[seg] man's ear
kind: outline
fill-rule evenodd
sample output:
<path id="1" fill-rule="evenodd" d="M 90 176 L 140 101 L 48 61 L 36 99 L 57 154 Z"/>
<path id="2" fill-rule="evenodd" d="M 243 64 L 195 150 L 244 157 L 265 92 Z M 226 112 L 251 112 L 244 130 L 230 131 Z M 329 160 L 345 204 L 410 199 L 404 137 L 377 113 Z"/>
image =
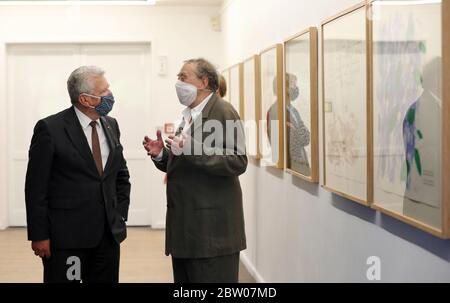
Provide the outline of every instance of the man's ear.
<path id="1" fill-rule="evenodd" d="M 209 85 L 209 79 L 206 77 L 205 76 L 202 80 L 203 86 L 204 84 L 204 89 L 207 89 Z"/>
<path id="2" fill-rule="evenodd" d="M 87 100 L 87 96 L 80 94 L 78 98 L 78 102 L 82 105 L 86 106 L 90 106 L 90 105 Z"/>

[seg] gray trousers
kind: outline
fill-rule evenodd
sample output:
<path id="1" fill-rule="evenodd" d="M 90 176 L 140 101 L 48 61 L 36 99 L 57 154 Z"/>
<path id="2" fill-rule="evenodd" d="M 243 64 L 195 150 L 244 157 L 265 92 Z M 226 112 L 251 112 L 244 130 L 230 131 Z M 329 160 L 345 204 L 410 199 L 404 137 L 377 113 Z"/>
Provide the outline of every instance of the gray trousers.
<path id="1" fill-rule="evenodd" d="M 240 252 L 230 255 L 210 258 L 200 259 L 184 259 L 172 257 L 172 263 L 174 279 L 174 283 L 238 283 L 239 269 L 239 258 Z"/>

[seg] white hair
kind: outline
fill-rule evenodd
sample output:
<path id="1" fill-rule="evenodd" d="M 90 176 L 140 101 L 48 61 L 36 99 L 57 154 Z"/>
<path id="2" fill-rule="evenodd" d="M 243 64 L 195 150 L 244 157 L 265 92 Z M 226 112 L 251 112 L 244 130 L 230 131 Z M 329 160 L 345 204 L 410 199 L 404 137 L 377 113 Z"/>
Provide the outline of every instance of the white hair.
<path id="1" fill-rule="evenodd" d="M 92 78 L 100 77 L 104 75 L 105 71 L 100 68 L 96 66 L 81 66 L 72 72 L 67 82 L 67 87 L 68 91 L 72 104 L 78 103 L 79 95 L 85 93 L 92 94 L 93 85 Z"/>

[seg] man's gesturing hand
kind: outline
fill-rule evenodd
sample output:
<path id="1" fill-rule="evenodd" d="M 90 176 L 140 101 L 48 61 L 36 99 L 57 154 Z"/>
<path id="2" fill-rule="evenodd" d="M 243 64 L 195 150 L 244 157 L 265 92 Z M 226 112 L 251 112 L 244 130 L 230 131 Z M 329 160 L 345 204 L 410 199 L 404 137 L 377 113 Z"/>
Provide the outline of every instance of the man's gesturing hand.
<path id="1" fill-rule="evenodd" d="M 143 143 L 143 145 L 149 156 L 156 157 L 159 155 L 164 146 L 164 143 L 161 135 L 161 131 L 159 129 L 157 132 L 157 139 L 153 140 L 145 136 Z"/>

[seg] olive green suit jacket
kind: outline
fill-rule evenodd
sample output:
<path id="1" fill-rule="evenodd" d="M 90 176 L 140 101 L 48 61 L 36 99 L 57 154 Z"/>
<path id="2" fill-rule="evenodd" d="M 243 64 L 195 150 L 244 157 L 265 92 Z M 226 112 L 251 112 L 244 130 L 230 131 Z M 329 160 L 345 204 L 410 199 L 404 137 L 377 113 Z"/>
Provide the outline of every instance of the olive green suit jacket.
<path id="1" fill-rule="evenodd" d="M 214 94 L 203 109 L 202 113 L 185 133 L 190 134 L 190 147 L 185 146 L 183 153 L 173 152 L 167 149 L 163 149 L 163 156 L 161 161 L 154 161 L 156 167 L 167 174 L 166 251 L 166 255 L 171 255 L 176 258 L 208 258 L 233 254 L 246 248 L 246 242 L 241 188 L 238 176 L 245 172 L 248 162 L 245 149 L 242 123 L 238 114 L 230 104 Z M 211 146 L 207 138 L 213 133 L 213 129 L 204 129 L 212 121 L 223 126 L 223 139 L 216 139 Z M 235 123 L 236 131 L 231 131 L 226 129 L 227 122 Z M 203 148 L 201 153 L 192 154 L 193 149 Z M 177 132 L 178 136 L 184 126 L 183 122 Z M 211 155 L 211 151 L 216 152 Z"/>

